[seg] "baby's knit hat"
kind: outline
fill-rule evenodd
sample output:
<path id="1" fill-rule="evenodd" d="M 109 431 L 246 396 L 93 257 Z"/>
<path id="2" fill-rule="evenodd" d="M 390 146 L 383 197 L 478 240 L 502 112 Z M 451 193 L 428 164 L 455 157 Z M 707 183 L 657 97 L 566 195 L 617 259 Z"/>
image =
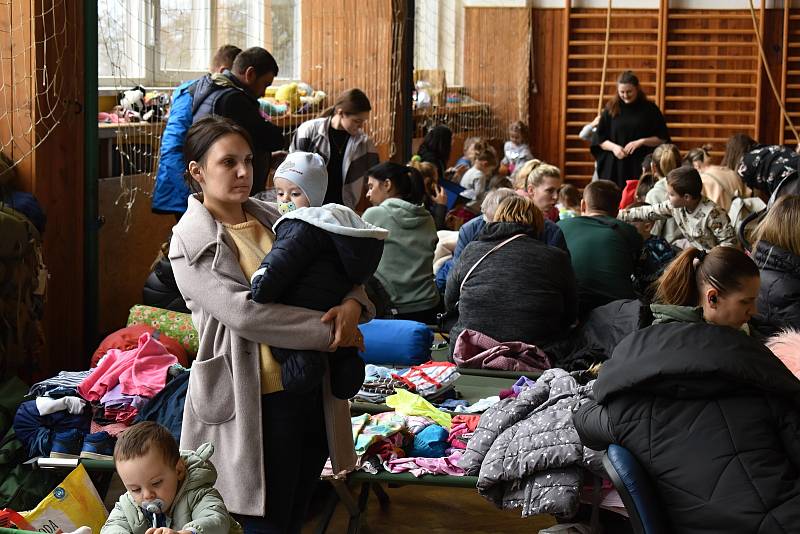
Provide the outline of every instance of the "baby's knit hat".
<path id="1" fill-rule="evenodd" d="M 285 160 L 280 164 L 275 173 L 275 177 L 286 179 L 301 188 L 309 200 L 310 206 L 315 207 L 322 206 L 328 186 L 328 177 L 325 161 L 317 154 L 299 151 L 288 154 Z"/>

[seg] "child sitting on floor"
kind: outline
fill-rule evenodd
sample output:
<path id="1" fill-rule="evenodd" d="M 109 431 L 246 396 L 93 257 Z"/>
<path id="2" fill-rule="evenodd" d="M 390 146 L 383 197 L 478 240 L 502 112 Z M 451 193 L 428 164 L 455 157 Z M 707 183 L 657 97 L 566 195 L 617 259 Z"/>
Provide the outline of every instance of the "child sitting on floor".
<path id="1" fill-rule="evenodd" d="M 515 121 L 510 124 L 509 129 L 509 140 L 505 142 L 503 149 L 504 156 L 501 162 L 502 166 L 506 167 L 508 175 L 511 175 L 526 162 L 534 159 L 532 154 L 528 145 L 528 129 L 526 124 L 521 121 Z"/>
<path id="2" fill-rule="evenodd" d="M 564 184 L 559 191 L 559 200 L 557 207 L 559 210 L 559 218 L 562 220 L 579 216 L 580 214 L 580 207 L 581 195 L 577 188 L 576 188 L 570 184 Z"/>
<path id="3" fill-rule="evenodd" d="M 662 203 L 633 208 L 619 212 L 618 218 L 625 222 L 666 220 L 672 217 L 689 245 L 707 252 L 719 245 L 737 247 L 737 237 L 726 212 L 720 208 L 713 202 L 702 196 L 702 181 L 697 169 L 683 166 L 670 171 L 666 178 L 667 184 L 668 199 Z"/>
<path id="4" fill-rule="evenodd" d="M 629 223 L 636 228 L 643 240 L 643 244 L 639 258 L 634 268 L 633 281 L 634 290 L 638 296 L 650 301 L 653 299 L 655 291 L 653 285 L 658 279 L 675 256 L 675 251 L 665 239 L 651 234 L 654 225 L 653 221 L 640 221 Z M 636 208 L 649 205 L 644 202 L 635 202 L 629 208 Z"/>
<path id="5" fill-rule="evenodd" d="M 209 460 L 215 450 L 211 444 L 201 445 L 197 451 L 179 451 L 176 440 L 166 428 L 154 422 L 140 422 L 121 434 L 114 449 L 116 471 L 128 491 L 120 497 L 101 530 L 101 534 L 144 534 L 155 527 L 158 534 L 227 534 L 242 531 L 241 527 L 229 514 L 220 494 L 214 487 L 217 477 L 216 469 Z"/>
<path id="6" fill-rule="evenodd" d="M 468 206 L 472 205 L 479 206 L 485 195 L 488 183 L 494 172 L 497 162 L 496 156 L 493 150 L 487 148 L 478 154 L 473 165 L 464 175 L 461 180 L 460 185 L 466 189 L 460 194 L 471 201 Z"/>
<path id="7" fill-rule="evenodd" d="M 275 302 L 322 311 L 338 306 L 354 286 L 364 284 L 373 274 L 379 265 L 388 231 L 365 222 L 351 209 L 337 204 L 322 205 L 328 183 L 326 164 L 319 155 L 305 152 L 292 152 L 275 171 L 274 181 L 279 209 L 284 215 L 274 224 L 275 240 L 271 249 L 251 278 L 253 300 L 260 303 Z M 364 380 L 364 365 L 355 348 L 340 348 L 328 355 L 314 351 L 293 350 L 271 347 L 272 356 L 281 364 L 281 377 L 284 390 L 299 392 L 310 391 L 321 384 L 326 368 L 330 369 L 331 392 L 338 398 L 347 399 L 356 394 Z"/>

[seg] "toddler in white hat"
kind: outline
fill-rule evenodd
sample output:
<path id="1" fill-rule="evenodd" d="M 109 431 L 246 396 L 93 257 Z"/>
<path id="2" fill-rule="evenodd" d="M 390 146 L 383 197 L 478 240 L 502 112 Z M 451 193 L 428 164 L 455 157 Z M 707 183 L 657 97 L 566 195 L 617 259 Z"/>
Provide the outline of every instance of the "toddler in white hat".
<path id="1" fill-rule="evenodd" d="M 321 205 L 324 199 L 328 181 L 325 163 L 319 155 L 305 152 L 292 152 L 278 168 L 274 178 L 279 210 L 284 214 L 273 226 L 276 238 L 272 248 L 251 278 L 252 299 L 258 302 L 276 302 L 325 312 L 340 304 L 354 286 L 364 284 L 373 274 L 379 264 L 388 231 L 365 222 L 352 209 L 336 204 Z M 272 355 L 281 365 L 282 384 L 286 391 L 307 392 L 315 390 L 322 382 L 326 368 L 330 369 L 331 390 L 336 397 L 344 399 L 354 396 L 364 382 L 364 365 L 355 348 L 340 348 L 328 356 L 315 351 L 293 350 L 272 346 Z"/>

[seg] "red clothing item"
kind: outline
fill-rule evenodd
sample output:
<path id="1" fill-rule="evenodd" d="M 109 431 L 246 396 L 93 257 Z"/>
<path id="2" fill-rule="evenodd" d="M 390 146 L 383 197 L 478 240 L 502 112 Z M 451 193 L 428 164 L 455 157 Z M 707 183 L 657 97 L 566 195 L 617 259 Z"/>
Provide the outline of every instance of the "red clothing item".
<path id="1" fill-rule="evenodd" d="M 552 222 L 557 223 L 560 219 L 559 212 L 558 208 L 554 206 L 552 209 L 545 214 L 545 218 L 551 221 Z"/>
<path id="2" fill-rule="evenodd" d="M 149 325 L 135 324 L 118 330 L 110 334 L 102 341 L 92 357 L 90 368 L 94 368 L 100 359 L 111 349 L 119 349 L 123 351 L 127 351 L 137 347 L 140 336 L 144 333 L 148 333 L 153 335 L 156 329 Z M 177 357 L 180 364 L 185 367 L 189 366 L 186 350 L 179 342 L 172 338 L 160 333 L 158 340 L 169 352 Z"/>
<path id="3" fill-rule="evenodd" d="M 122 392 L 127 395 L 136 395 L 151 398 L 165 387 L 169 367 L 179 362 L 177 358 L 168 352 L 163 345 L 151 337 L 150 333 L 144 333 L 139 338 L 137 348 L 127 351 L 111 349 L 94 370 L 77 388 L 79 394 L 85 399 L 91 402 L 98 402 L 107 392 L 118 384 L 122 384 Z"/>
<path id="4" fill-rule="evenodd" d="M 619 206 L 619 210 L 625 209 L 636 201 L 636 191 L 638 187 L 639 181 L 638 179 L 634 180 L 627 180 L 624 188 Z"/>
<path id="5" fill-rule="evenodd" d="M 478 425 L 480 419 L 480 415 L 457 415 L 452 418 L 452 424 L 454 425 L 462 423 L 466 423 L 469 432 L 474 432 Z"/>

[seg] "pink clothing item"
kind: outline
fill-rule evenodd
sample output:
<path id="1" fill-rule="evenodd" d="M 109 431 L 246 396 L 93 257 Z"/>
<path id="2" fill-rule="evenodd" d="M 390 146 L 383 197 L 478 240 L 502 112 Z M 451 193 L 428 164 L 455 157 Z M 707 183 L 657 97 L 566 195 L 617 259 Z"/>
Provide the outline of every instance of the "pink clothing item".
<path id="1" fill-rule="evenodd" d="M 96 433 L 102 431 L 106 431 L 112 436 L 118 436 L 130 428 L 128 425 L 121 423 L 114 423 L 107 425 L 100 425 L 93 420 L 90 425 L 90 433 Z"/>
<path id="2" fill-rule="evenodd" d="M 462 455 L 462 451 L 455 451 L 449 457 L 439 458 L 400 458 L 388 461 L 388 470 L 393 473 L 411 472 L 416 477 L 420 477 L 426 474 L 460 476 L 464 476 L 464 470 L 457 465 Z"/>
<path id="3" fill-rule="evenodd" d="M 796 377 L 800 378 L 800 332 L 791 329 L 781 332 L 770 338 L 766 341 L 766 345 L 784 364 Z"/>
<path id="4" fill-rule="evenodd" d="M 168 352 L 163 345 L 151 337 L 148 332 L 139 336 L 138 347 L 130 350 L 110 349 L 94 370 L 77 388 L 79 394 L 85 399 L 92 402 L 99 402 L 104 395 L 119 384 L 122 386 L 122 393 L 129 395 L 136 395 L 144 397 L 152 397 L 165 387 L 169 367 L 178 362 L 177 358 Z"/>
<path id="5" fill-rule="evenodd" d="M 460 438 L 465 434 L 471 433 L 466 423 L 459 423 L 452 426 L 447 440 L 453 448 L 462 449 L 466 449 L 467 443 Z"/>
<path id="6" fill-rule="evenodd" d="M 537 371 L 552 368 L 547 355 L 537 346 L 517 341 L 499 342 L 484 334 L 470 329 L 465 329 L 457 338 L 452 358 L 459 367 L 491 369 L 517 371 Z"/>

